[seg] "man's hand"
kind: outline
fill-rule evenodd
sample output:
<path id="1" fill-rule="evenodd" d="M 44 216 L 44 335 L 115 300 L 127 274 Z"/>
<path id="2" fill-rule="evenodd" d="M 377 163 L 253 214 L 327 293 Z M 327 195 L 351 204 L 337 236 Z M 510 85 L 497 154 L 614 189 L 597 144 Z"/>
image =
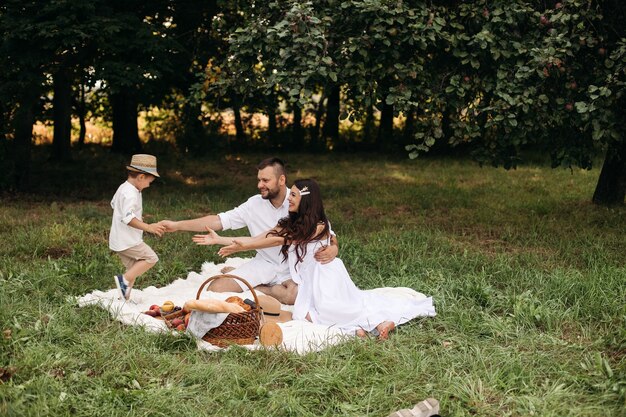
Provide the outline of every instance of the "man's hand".
<path id="1" fill-rule="evenodd" d="M 169 220 L 163 220 L 159 222 L 164 228 L 166 232 L 174 232 L 178 230 L 177 226 L 177 222 Z"/>
<path id="2" fill-rule="evenodd" d="M 338 253 L 338 245 L 327 245 L 329 246 L 324 246 L 317 250 L 314 256 L 316 260 L 322 264 L 326 264 L 329 263 L 335 259 Z"/>

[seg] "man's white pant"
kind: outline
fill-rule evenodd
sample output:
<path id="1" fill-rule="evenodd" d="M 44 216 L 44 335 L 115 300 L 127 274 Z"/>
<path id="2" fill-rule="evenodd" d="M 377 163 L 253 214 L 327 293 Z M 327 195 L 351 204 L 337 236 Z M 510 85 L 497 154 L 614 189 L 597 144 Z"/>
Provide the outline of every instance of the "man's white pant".
<path id="1" fill-rule="evenodd" d="M 272 285 L 279 284 L 290 278 L 289 268 L 286 262 L 278 264 L 270 263 L 257 255 L 256 257 L 233 270 L 227 273 L 240 277 L 244 279 L 253 287 L 260 285 Z M 234 280 L 239 284 L 243 291 L 250 290 L 242 281 Z"/>

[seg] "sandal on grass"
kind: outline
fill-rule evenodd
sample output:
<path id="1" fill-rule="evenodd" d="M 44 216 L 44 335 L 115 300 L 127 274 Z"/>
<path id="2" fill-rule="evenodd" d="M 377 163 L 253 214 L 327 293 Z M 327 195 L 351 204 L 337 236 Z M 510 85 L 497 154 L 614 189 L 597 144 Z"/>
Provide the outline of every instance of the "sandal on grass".
<path id="1" fill-rule="evenodd" d="M 387 417 L 430 417 L 439 414 L 439 401 L 433 398 L 429 398 L 418 403 L 411 409 L 402 409 L 392 413 Z"/>

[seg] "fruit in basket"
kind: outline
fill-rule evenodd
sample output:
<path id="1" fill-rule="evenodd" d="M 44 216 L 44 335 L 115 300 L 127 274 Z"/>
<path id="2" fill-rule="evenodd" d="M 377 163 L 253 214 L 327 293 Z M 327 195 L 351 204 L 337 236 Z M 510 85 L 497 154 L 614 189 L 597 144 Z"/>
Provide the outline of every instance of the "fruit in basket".
<path id="1" fill-rule="evenodd" d="M 179 318 L 176 318 L 171 321 L 171 323 L 172 327 L 176 327 L 175 328 L 184 323 L 183 319 Z"/>
<path id="2" fill-rule="evenodd" d="M 143 313 L 152 317 L 155 317 L 160 314 L 159 313 L 157 310 L 153 310 L 151 309 L 146 311 Z"/>
<path id="3" fill-rule="evenodd" d="M 160 306 L 155 304 L 154 304 L 149 307 L 150 311 L 151 310 L 159 311 L 160 310 Z"/>
<path id="4" fill-rule="evenodd" d="M 164 312 L 168 313 L 173 311 L 175 307 L 174 303 L 171 301 L 165 301 L 161 307 L 161 310 Z"/>
<path id="5" fill-rule="evenodd" d="M 185 331 L 186 329 L 186 328 L 185 324 L 181 324 L 177 326 L 176 325 L 176 330 L 181 331 Z"/>
<path id="6" fill-rule="evenodd" d="M 184 317 L 184 323 L 186 327 L 188 327 L 191 314 L 192 313 L 187 313 Z"/>

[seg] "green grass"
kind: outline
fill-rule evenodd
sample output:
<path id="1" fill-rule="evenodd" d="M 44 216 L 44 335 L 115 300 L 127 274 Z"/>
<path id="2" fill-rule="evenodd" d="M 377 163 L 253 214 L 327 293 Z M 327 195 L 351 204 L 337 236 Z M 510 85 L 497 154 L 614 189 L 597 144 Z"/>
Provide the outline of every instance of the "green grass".
<path id="1" fill-rule="evenodd" d="M 340 242 L 340 254 L 359 287 L 407 286 L 434 296 L 438 317 L 416 320 L 399 328 L 386 343 L 354 341 L 304 356 L 274 351 L 249 352 L 238 347 L 222 353 L 198 352 L 191 338 L 152 334 L 136 327 L 123 326 L 98 307 L 78 308 L 70 297 L 111 286 L 111 276 L 122 268 L 107 246 L 111 212 L 109 201 L 124 176 L 125 158 L 86 148 L 71 165 L 55 166 L 35 154 L 33 194 L 3 197 L 0 203 L 0 328 L 0 366 L 5 371 L 0 388 L 0 416 L 96 415 L 171 416 L 382 416 L 432 395 L 441 401 L 443 416 L 626 416 L 626 208 L 600 208 L 589 203 L 599 171 L 553 170 L 539 164 L 522 166 L 512 171 L 479 167 L 468 160 L 443 158 L 411 160 L 374 155 L 282 155 L 290 165 L 289 178 L 314 177 L 321 183 L 327 211 Z M 201 160 L 169 155 L 158 157 L 163 179 L 144 192 L 144 211 L 150 220 L 189 218 L 230 209 L 255 192 L 256 163 L 266 155 L 222 155 Z M 140 280 L 138 286 L 163 285 L 199 269 L 203 261 L 220 261 L 214 249 L 193 246 L 188 232 L 146 239 L 162 260 Z"/>

